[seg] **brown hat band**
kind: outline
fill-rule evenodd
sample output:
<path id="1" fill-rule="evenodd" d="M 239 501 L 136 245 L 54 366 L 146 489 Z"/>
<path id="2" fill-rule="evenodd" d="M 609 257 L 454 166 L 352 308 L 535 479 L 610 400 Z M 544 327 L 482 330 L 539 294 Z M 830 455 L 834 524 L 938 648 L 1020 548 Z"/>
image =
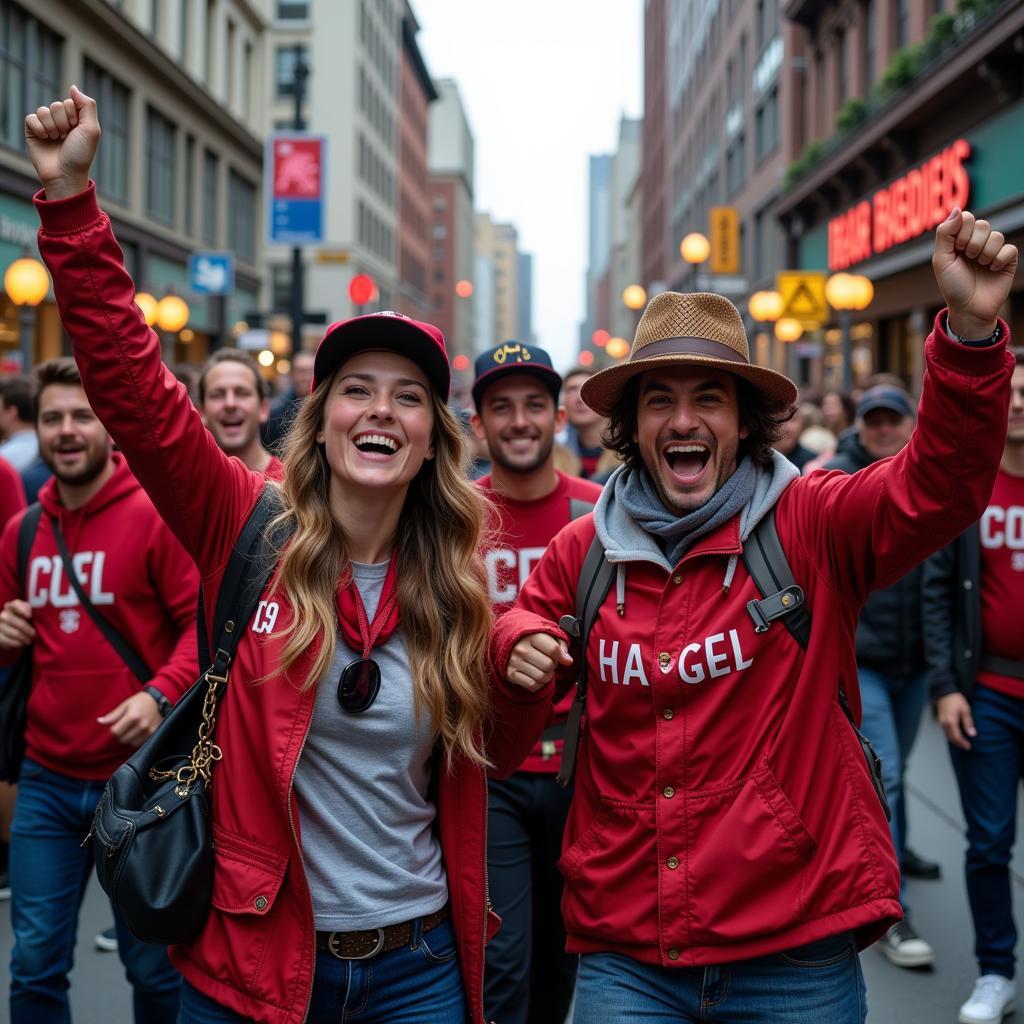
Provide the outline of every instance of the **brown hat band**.
<path id="1" fill-rule="evenodd" d="M 666 338 L 643 346 L 635 351 L 630 357 L 630 363 L 665 355 L 701 355 L 743 363 L 749 366 L 749 361 L 733 348 L 722 343 L 699 337 L 686 336 Z"/>

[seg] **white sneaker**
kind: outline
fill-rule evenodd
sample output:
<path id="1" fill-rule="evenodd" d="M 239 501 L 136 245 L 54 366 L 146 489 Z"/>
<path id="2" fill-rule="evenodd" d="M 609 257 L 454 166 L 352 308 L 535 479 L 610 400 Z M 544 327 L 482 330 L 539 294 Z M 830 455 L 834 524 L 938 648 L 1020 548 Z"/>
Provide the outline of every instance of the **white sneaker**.
<path id="1" fill-rule="evenodd" d="M 919 936 L 908 920 L 905 918 L 890 928 L 886 934 L 876 943 L 877 947 L 890 962 L 897 966 L 912 968 L 930 966 L 934 961 L 934 951 L 928 942 Z"/>
<path id="2" fill-rule="evenodd" d="M 1000 975 L 988 974 L 980 977 L 975 984 L 972 994 L 960 1008 L 958 1020 L 962 1024 L 1000 1024 L 1004 1016 L 1014 1011 L 1015 985 L 1012 980 Z"/>

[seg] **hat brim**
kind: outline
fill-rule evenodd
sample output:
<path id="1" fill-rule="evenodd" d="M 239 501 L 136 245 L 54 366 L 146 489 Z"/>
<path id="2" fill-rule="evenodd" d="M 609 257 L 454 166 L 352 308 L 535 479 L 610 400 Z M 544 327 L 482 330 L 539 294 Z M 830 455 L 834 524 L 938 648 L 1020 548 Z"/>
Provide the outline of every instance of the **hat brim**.
<path id="1" fill-rule="evenodd" d="M 479 412 L 480 401 L 483 394 L 489 387 L 504 377 L 519 374 L 532 376 L 541 381 L 554 398 L 557 405 L 563 382 L 560 374 L 551 367 L 518 363 L 494 367 L 478 377 L 473 383 L 471 392 L 474 403 Z"/>
<path id="2" fill-rule="evenodd" d="M 393 351 L 409 359 L 423 370 L 433 388 L 447 401 L 450 390 L 450 367 L 446 356 L 431 337 L 413 323 L 399 318 L 386 318 L 370 315 L 365 318 L 356 318 L 343 322 L 323 338 L 317 350 L 314 364 L 313 391 L 325 381 L 350 357 L 367 350 L 382 350 Z"/>
<path id="3" fill-rule="evenodd" d="M 729 373 L 747 381 L 770 400 L 790 406 L 797 402 L 797 389 L 791 380 L 778 372 L 753 364 L 743 363 L 701 355 L 670 354 L 618 364 L 600 371 L 587 379 L 582 385 L 580 394 L 584 402 L 594 411 L 603 416 L 609 416 L 617 404 L 627 383 L 633 378 L 647 371 L 677 367 L 704 366 Z"/>

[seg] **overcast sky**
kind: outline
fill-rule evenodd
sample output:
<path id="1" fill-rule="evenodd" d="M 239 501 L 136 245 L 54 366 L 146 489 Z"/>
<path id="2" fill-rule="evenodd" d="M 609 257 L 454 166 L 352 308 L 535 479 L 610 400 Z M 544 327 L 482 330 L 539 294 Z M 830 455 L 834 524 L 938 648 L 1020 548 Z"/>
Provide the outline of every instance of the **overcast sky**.
<path id="1" fill-rule="evenodd" d="M 456 79 L 476 142 L 475 208 L 517 225 L 521 249 L 534 255 L 533 320 L 539 343 L 550 351 L 557 368 L 566 369 L 577 351 L 578 326 L 583 314 L 587 235 L 588 155 L 615 150 L 620 115 L 639 117 L 642 103 L 642 0 L 519 0 L 515 4 L 493 0 L 410 0 L 421 27 L 418 42 L 431 75 Z"/>

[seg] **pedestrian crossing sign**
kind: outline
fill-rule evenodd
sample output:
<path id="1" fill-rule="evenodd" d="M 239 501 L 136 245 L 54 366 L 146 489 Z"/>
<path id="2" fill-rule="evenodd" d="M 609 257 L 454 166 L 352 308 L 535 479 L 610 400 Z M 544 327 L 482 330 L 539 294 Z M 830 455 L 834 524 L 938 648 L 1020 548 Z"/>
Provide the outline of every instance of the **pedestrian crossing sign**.
<path id="1" fill-rule="evenodd" d="M 778 272 L 776 278 L 776 289 L 782 298 L 783 304 L 782 317 L 793 318 L 807 325 L 819 326 L 829 319 L 829 309 L 825 296 L 826 273 L 819 272 L 794 270 Z"/>

